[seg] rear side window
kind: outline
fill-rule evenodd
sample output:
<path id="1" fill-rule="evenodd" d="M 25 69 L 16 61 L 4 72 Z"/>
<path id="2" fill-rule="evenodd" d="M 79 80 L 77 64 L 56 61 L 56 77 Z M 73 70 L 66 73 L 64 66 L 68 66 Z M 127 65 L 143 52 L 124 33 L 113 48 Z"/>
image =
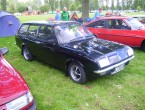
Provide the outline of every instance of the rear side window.
<path id="1" fill-rule="evenodd" d="M 18 33 L 21 34 L 26 34 L 28 29 L 29 25 L 22 25 L 20 28 Z"/>

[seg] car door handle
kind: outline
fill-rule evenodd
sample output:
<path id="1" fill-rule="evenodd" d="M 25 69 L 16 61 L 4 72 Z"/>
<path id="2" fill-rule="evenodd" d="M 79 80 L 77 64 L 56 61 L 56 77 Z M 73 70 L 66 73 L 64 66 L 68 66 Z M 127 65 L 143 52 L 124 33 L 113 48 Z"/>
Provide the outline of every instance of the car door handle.
<path id="1" fill-rule="evenodd" d="M 38 41 L 34 42 L 37 44 L 41 44 L 42 43 Z"/>

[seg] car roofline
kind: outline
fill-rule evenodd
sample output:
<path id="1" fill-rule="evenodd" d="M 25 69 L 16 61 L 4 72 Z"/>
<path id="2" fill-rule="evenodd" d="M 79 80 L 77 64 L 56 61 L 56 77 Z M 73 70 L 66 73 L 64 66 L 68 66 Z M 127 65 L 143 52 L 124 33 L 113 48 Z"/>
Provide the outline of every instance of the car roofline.
<path id="1" fill-rule="evenodd" d="M 42 20 L 40 21 L 31 21 L 22 23 L 22 25 L 26 24 L 30 24 L 43 25 L 48 25 L 52 26 L 64 24 L 79 23 L 75 21 L 52 21 Z"/>
<path id="2" fill-rule="evenodd" d="M 124 19 L 131 18 L 133 17 L 125 16 L 111 16 L 107 17 L 101 17 L 96 20 L 91 21 L 86 23 L 85 26 L 86 26 L 96 21 L 103 20 L 107 20 L 120 19 L 118 20 Z"/>

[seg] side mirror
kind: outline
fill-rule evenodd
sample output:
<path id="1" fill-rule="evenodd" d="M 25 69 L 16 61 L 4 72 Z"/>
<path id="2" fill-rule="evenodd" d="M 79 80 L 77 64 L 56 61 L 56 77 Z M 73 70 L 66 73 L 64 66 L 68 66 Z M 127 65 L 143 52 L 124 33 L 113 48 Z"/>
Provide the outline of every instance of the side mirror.
<path id="1" fill-rule="evenodd" d="M 8 51 L 8 48 L 4 47 L 5 48 L 0 48 L 0 53 L 1 51 L 2 55 L 6 55 L 4 54 L 8 53 L 9 49 Z"/>

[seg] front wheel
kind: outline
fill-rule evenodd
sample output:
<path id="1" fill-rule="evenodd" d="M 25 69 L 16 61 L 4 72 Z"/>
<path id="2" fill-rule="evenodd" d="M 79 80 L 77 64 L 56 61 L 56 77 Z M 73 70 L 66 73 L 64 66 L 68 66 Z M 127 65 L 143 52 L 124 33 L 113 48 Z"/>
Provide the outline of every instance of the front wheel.
<path id="1" fill-rule="evenodd" d="M 25 47 L 23 47 L 22 52 L 23 56 L 25 60 L 31 61 L 33 58 L 29 50 Z"/>
<path id="2" fill-rule="evenodd" d="M 73 81 L 73 82 L 81 84 L 85 84 L 87 81 L 86 74 L 84 70 L 81 65 L 80 65 L 76 63 L 71 63 L 68 68 L 69 75 L 70 77 Z"/>

